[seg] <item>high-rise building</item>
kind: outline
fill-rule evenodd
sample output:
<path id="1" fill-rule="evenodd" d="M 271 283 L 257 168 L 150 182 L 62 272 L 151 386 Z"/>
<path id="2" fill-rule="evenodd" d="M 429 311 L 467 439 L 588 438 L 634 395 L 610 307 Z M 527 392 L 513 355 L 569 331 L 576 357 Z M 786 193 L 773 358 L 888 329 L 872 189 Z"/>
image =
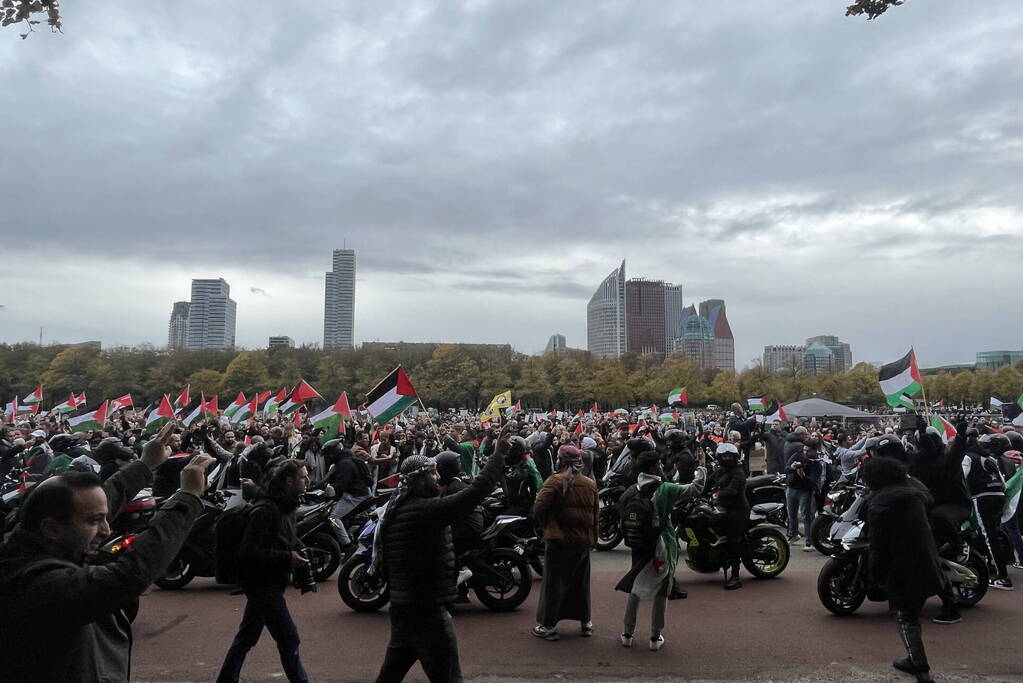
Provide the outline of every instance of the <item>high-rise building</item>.
<path id="1" fill-rule="evenodd" d="M 674 341 L 679 335 L 684 309 L 682 286 L 669 283 L 664 283 L 665 307 L 665 353 L 670 353 L 673 348 Z"/>
<path id="2" fill-rule="evenodd" d="M 802 362 L 803 370 L 811 374 L 825 374 L 836 370 L 836 358 L 834 352 L 829 348 L 823 344 L 818 342 L 814 342 L 807 345 L 803 353 L 803 357 Z"/>
<path id="3" fill-rule="evenodd" d="M 619 268 L 608 275 L 601 283 L 587 305 L 587 349 L 597 358 L 615 358 L 626 352 L 626 302 L 625 261 L 623 260 Z"/>
<path id="4" fill-rule="evenodd" d="M 734 338 L 725 311 L 724 300 L 706 300 L 700 303 L 698 313 L 696 307 L 691 305 L 684 309 L 680 332 L 673 345 L 675 350 L 692 359 L 700 368 L 727 370 L 735 371 Z"/>
<path id="5" fill-rule="evenodd" d="M 764 347 L 763 358 L 763 368 L 771 372 L 777 372 L 785 370 L 797 370 L 803 367 L 803 358 L 805 347 L 798 345 L 770 345 Z"/>
<path id="6" fill-rule="evenodd" d="M 827 348 L 831 351 L 833 364 L 832 370 L 838 372 L 846 372 L 852 368 L 852 359 L 851 348 L 849 344 L 840 341 L 837 336 L 829 335 L 821 335 L 806 339 L 806 346 L 809 347 L 815 344 L 819 344 Z"/>
<path id="7" fill-rule="evenodd" d="M 665 327 L 665 290 L 663 281 L 651 281 L 643 279 L 631 279 L 626 282 L 626 350 L 630 352 L 655 355 L 662 360 L 666 352 Z"/>
<path id="8" fill-rule="evenodd" d="M 282 347 L 293 348 L 295 347 L 295 343 L 293 339 L 288 336 L 270 336 L 268 340 L 268 348 Z"/>
<path id="9" fill-rule="evenodd" d="M 187 301 L 180 301 L 174 303 L 168 327 L 168 348 L 173 349 L 181 349 L 186 347 L 188 334 L 189 314 L 190 303 Z"/>
<path id="10" fill-rule="evenodd" d="M 976 368 L 981 369 L 996 370 L 1003 366 L 1010 365 L 1014 366 L 1023 360 L 1023 351 L 1017 350 L 999 350 L 995 351 L 976 352 Z"/>
<path id="11" fill-rule="evenodd" d="M 564 335 L 555 333 L 551 336 L 544 350 L 544 354 L 554 352 L 564 352 L 567 348 L 566 338 Z"/>
<path id="12" fill-rule="evenodd" d="M 332 256 L 332 270 L 325 273 L 324 348 L 354 348 L 355 270 L 356 272 L 355 251 L 351 249 L 334 249 Z"/>
<path id="13" fill-rule="evenodd" d="M 234 347 L 235 341 L 236 313 L 236 302 L 230 298 L 230 287 L 223 278 L 216 279 L 192 279 L 191 298 L 189 305 L 188 328 L 186 347 L 190 349 L 229 349 Z"/>

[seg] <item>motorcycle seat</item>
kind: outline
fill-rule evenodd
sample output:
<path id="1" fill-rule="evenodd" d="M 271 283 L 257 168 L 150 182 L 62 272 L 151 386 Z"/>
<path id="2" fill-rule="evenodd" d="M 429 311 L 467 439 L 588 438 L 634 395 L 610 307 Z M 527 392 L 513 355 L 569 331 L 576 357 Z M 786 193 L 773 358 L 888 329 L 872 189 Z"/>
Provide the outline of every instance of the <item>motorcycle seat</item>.
<path id="1" fill-rule="evenodd" d="M 763 515 L 767 515 L 773 512 L 775 512 L 785 507 L 783 503 L 760 503 L 752 506 L 752 511 L 757 514 Z"/>
<path id="2" fill-rule="evenodd" d="M 752 489 L 767 485 L 775 485 L 776 483 L 777 475 L 773 474 L 765 474 L 748 478 L 746 482 L 746 487 Z"/>

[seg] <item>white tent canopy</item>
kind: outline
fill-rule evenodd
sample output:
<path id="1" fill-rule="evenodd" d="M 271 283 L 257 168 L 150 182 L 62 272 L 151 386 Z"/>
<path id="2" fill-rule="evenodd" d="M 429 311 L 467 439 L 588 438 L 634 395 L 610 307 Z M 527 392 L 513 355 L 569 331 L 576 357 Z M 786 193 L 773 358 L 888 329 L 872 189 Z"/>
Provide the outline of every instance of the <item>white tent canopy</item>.
<path id="1" fill-rule="evenodd" d="M 869 419 L 877 419 L 876 415 L 862 411 L 834 402 L 819 398 L 811 398 L 783 405 L 786 415 L 793 417 L 835 417 Z"/>

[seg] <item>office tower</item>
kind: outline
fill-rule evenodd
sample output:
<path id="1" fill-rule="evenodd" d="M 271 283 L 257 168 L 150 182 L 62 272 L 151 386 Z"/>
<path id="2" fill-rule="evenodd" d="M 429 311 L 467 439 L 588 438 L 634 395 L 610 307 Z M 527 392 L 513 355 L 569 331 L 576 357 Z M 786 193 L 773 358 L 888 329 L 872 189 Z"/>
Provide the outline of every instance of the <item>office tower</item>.
<path id="1" fill-rule="evenodd" d="M 784 370 L 793 370 L 800 369 L 803 365 L 803 358 L 805 347 L 798 345 L 770 345 L 764 347 L 762 367 L 771 372 L 778 372 Z"/>
<path id="2" fill-rule="evenodd" d="M 623 260 L 620 267 L 607 276 L 601 283 L 587 305 L 587 349 L 598 358 L 615 358 L 626 352 L 626 326 L 625 261 Z"/>
<path id="3" fill-rule="evenodd" d="M 173 349 L 181 349 L 186 347 L 188 334 L 189 314 L 190 305 L 188 301 L 180 301 L 174 303 L 168 327 L 168 348 Z"/>
<path id="4" fill-rule="evenodd" d="M 626 349 L 630 352 L 656 355 L 659 359 L 663 359 L 666 349 L 665 331 L 666 327 L 665 318 L 666 305 L 664 283 L 660 281 L 650 281 L 640 278 L 628 280 L 626 284 Z"/>
<path id="5" fill-rule="evenodd" d="M 188 332 L 186 346 L 190 349 L 231 349 L 235 346 L 236 302 L 230 298 L 230 285 L 222 278 L 216 279 L 192 279 L 188 319 Z"/>
<path id="6" fill-rule="evenodd" d="M 675 344 L 675 349 L 693 360 L 701 368 L 735 371 L 734 340 L 731 329 L 726 317 L 724 301 L 715 299 L 701 302 L 698 313 L 696 307 L 691 305 L 683 310 L 683 319 L 680 329 L 680 335 Z"/>
<path id="7" fill-rule="evenodd" d="M 564 335 L 555 333 L 551 336 L 544 350 L 544 354 L 552 352 L 562 352 L 567 349 L 566 338 Z"/>
<path id="8" fill-rule="evenodd" d="M 809 347 L 814 344 L 819 344 L 829 349 L 832 355 L 832 370 L 839 372 L 848 372 L 852 367 L 852 358 L 850 344 L 839 341 L 838 337 L 831 335 L 821 335 L 806 339 L 806 346 Z"/>
<path id="9" fill-rule="evenodd" d="M 354 344 L 355 256 L 355 251 L 350 249 L 333 249 L 332 270 L 325 273 L 324 348 L 352 348 Z"/>
<path id="10" fill-rule="evenodd" d="M 674 341 L 679 335 L 684 307 L 683 299 L 682 286 L 669 283 L 664 283 L 665 309 L 665 340 L 664 345 L 666 354 L 674 351 Z"/>

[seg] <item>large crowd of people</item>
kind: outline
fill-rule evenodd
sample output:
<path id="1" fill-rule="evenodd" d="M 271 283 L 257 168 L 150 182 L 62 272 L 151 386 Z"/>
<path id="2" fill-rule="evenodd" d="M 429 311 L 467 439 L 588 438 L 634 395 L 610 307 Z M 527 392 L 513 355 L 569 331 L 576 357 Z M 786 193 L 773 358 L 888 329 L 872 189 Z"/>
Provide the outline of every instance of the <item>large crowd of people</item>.
<path id="1" fill-rule="evenodd" d="M 295 511 L 305 490 L 331 485 L 337 498 L 333 514 L 338 522 L 367 499 L 393 488 L 375 537 L 373 569 L 386 572 L 390 587 L 391 634 L 378 681 L 399 681 L 418 660 L 432 681 L 461 680 L 457 641 L 448 607 L 460 598 L 456 549 L 482 528 L 473 515 L 485 497 L 500 488 L 509 512 L 534 517 L 545 542 L 545 561 L 534 635 L 549 641 L 559 639 L 559 622 L 578 622 L 581 635 L 591 635 L 590 555 L 600 531 L 598 490 L 612 480 L 626 487 L 617 505 L 632 564 L 616 588 L 628 594 L 619 638 L 623 647 L 633 646 L 640 603 L 651 602 L 649 648 L 661 649 L 667 600 L 686 596 L 674 579 L 681 548 L 671 512 L 681 501 L 707 494 L 723 514 L 726 538 L 723 587 L 740 589 L 740 540 L 750 513 L 746 476 L 765 472 L 784 477 L 788 540 L 812 551 L 811 526 L 834 480 L 859 473 L 875 494 L 870 508 L 871 568 L 879 585 L 886 585 L 908 655 L 894 665 L 926 681 L 930 677 L 918 624 L 923 601 L 932 594 L 943 598 L 938 623 L 953 624 L 962 618 L 934 560 L 943 545 L 957 543 L 958 528 L 975 515 L 989 544 L 994 571 L 989 587 L 1012 591 L 1008 568 L 1023 561 L 1018 511 L 1007 516 L 1006 483 L 1020 466 L 1023 437 L 992 418 L 956 416 L 956 435 L 946 444 L 929 424 L 894 415 L 852 424 L 821 418 L 770 422 L 737 404 L 724 411 L 694 410 L 678 422 L 663 423 L 642 411 L 607 413 L 508 413 L 489 423 L 455 412 L 405 414 L 385 426 L 358 412 L 335 434 L 325 434 L 305 420 L 254 417 L 239 425 L 221 417 L 184 426 L 173 421 L 151 435 L 133 410 L 117 411 L 99 430 L 73 434 L 60 416 L 27 417 L 0 429 L 0 476 L 23 493 L 18 507 L 9 511 L 0 558 L 0 607 L 5 615 L 5 636 L 0 638 L 4 675 L 17 680 L 128 680 L 131 675 L 131 622 L 141 594 L 171 563 L 200 510 L 210 468 L 223 466 L 225 486 L 239 487 L 252 504 L 241 542 L 239 583 L 248 600 L 238 633 L 227 649 L 218 681 L 238 681 L 246 654 L 266 628 L 275 640 L 289 681 L 308 680 L 299 655 L 300 639 L 284 595 L 294 573 L 308 563 L 295 532 Z M 130 553 L 97 559 L 96 551 L 110 535 L 109 521 L 145 486 L 164 502 L 145 530 L 135 536 Z M 356 541 L 340 522 L 337 537 L 345 556 L 353 553 Z"/>

